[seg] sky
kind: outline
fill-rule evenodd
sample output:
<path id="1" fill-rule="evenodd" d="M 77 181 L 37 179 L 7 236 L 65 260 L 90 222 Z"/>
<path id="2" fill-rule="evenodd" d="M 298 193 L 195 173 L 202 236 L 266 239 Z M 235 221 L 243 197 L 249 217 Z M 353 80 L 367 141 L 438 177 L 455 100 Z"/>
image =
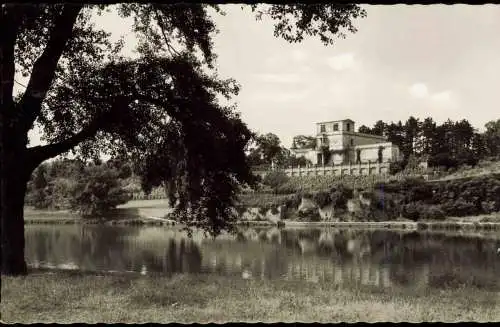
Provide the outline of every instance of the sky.
<path id="1" fill-rule="evenodd" d="M 273 36 L 272 21 L 256 21 L 249 8 L 241 9 L 241 5 L 222 5 L 228 15 L 214 18 L 221 33 L 215 36 L 215 51 L 218 55 L 218 69 L 221 77 L 236 79 L 243 88 L 235 100 L 243 119 L 251 129 L 259 133 L 273 133 L 279 136 L 284 146 L 290 147 L 294 135 L 314 135 L 316 122 L 350 118 L 356 122 L 356 128 L 362 125 L 372 126 L 379 119 L 387 122 L 407 119 L 410 115 L 422 119 L 430 116 L 439 123 L 449 119 L 455 120 L 468 119 L 474 127 L 482 131 L 486 122 L 500 118 L 500 35 L 500 5 L 392 5 L 382 6 L 364 5 L 368 16 L 355 21 L 358 32 L 354 34 L 347 32 L 346 39 L 337 39 L 334 45 L 324 46 L 319 39 L 310 38 L 300 43 L 290 44 Z M 96 19 L 97 24 L 112 32 L 114 37 L 126 34 L 127 50 L 130 54 L 136 42 L 125 21 L 112 14 Z M 38 131 L 32 131 L 32 145 L 39 144 Z"/>

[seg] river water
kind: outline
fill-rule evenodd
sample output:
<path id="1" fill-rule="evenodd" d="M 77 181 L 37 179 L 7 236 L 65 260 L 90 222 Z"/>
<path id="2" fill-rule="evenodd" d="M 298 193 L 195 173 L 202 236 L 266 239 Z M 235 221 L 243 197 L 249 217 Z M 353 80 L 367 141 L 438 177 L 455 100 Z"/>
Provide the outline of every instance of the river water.
<path id="1" fill-rule="evenodd" d="M 259 228 L 245 228 L 237 235 L 222 235 L 214 240 L 196 231 L 191 239 L 180 229 L 172 227 L 136 227 L 57 225 L 26 225 L 25 229 L 26 239 L 26 259 L 30 267 L 37 267 L 99 271 L 133 272 L 147 275 L 151 274 L 200 273 L 223 275 L 232 278 L 255 279 L 280 279 L 310 282 L 324 282 L 341 284 L 368 285 L 379 288 L 401 287 L 414 289 L 467 287 L 500 290 L 500 256 L 496 253 L 500 245 L 500 234 L 458 234 L 362 230 L 327 228 L 299 228 L 295 229 Z"/>

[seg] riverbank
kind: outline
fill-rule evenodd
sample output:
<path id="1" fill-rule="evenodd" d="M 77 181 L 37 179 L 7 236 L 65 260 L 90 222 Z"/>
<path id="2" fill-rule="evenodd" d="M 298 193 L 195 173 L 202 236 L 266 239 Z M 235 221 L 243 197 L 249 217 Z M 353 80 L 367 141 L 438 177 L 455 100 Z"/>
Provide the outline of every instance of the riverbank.
<path id="1" fill-rule="evenodd" d="M 242 220 L 237 223 L 239 225 L 256 227 L 260 226 L 265 227 L 271 226 L 286 227 L 342 227 L 386 229 L 425 230 L 454 230 L 477 231 L 500 231 L 500 213 L 493 213 L 495 214 L 473 216 L 471 217 L 450 217 L 443 221 L 424 221 L 416 222 L 406 219 L 391 221 L 381 221 L 377 222 L 367 221 L 321 221 L 317 222 L 299 221 L 291 219 L 275 221 L 261 220 Z M 178 225 L 175 221 L 159 217 L 149 216 L 145 216 L 144 212 L 139 212 L 133 211 L 142 208 L 149 208 L 146 210 L 156 210 L 155 214 L 161 215 L 166 210 L 162 201 L 156 200 L 140 200 L 133 203 L 125 205 L 117 210 L 113 217 L 108 220 L 104 221 L 97 219 L 83 219 L 76 214 L 69 211 L 63 210 L 56 211 L 25 209 L 25 224 L 95 224 L 141 226 L 167 226 Z"/>
<path id="2" fill-rule="evenodd" d="M 283 221 L 277 223 L 266 221 L 242 221 L 238 223 L 239 225 L 252 226 L 268 226 L 291 227 L 334 227 L 347 228 L 380 229 L 414 230 L 419 231 L 429 230 L 434 231 L 446 230 L 459 231 L 500 231 L 500 222 L 496 223 L 492 222 L 467 222 L 450 220 L 445 222 L 441 221 L 414 222 L 404 221 L 361 222 L 333 222 L 329 221 L 317 222 Z"/>
<path id="3" fill-rule="evenodd" d="M 477 223 L 500 223 L 500 174 L 485 175 L 444 181 L 426 181 L 422 178 L 407 178 L 395 181 L 371 181 L 372 176 L 351 176 L 352 182 L 333 176 L 303 176 L 283 177 L 281 186 L 264 186 L 253 192 L 242 193 L 239 197 L 240 212 L 250 220 L 274 220 L 278 217 L 285 220 L 297 220 L 307 222 L 337 221 L 342 222 L 378 222 L 397 221 L 404 219 L 415 222 L 425 222 L 431 224 L 438 222 L 449 224 L 459 221 L 469 222 L 469 217 L 479 217 Z"/>
<path id="4" fill-rule="evenodd" d="M 381 321 L 402 322 L 441 321 L 445 322 L 468 321 L 500 321 L 500 293 L 477 289 L 464 291 L 460 289 L 423 291 L 413 290 L 364 288 L 307 282 L 248 280 L 207 275 L 176 275 L 172 277 L 144 276 L 132 274 L 101 275 L 72 272 L 59 272 L 51 273 L 35 271 L 26 277 L 2 277 L 1 308 L 3 322 L 35 323 L 77 323 L 115 323 L 119 322 L 138 323 L 152 322 L 157 323 L 176 322 L 180 323 L 235 322 L 352 322 L 361 321 L 372 322 Z"/>
<path id="5" fill-rule="evenodd" d="M 360 228 L 367 229 L 415 230 L 417 231 L 424 230 L 439 231 L 437 230 L 470 231 L 500 231 L 500 222 L 464 222 L 449 220 L 451 221 L 425 222 L 395 221 L 369 222 L 336 222 L 332 221 L 314 222 L 288 221 L 270 222 L 272 221 L 241 221 L 236 224 L 240 226 L 259 227 L 316 227 Z M 80 218 L 66 218 L 62 217 L 42 218 L 28 218 L 25 218 L 25 224 L 31 225 L 42 224 L 77 224 L 94 225 L 101 224 L 115 226 L 170 226 L 179 225 L 176 222 L 168 219 L 162 219 L 144 218 L 103 221 L 97 220 L 83 220 Z"/>

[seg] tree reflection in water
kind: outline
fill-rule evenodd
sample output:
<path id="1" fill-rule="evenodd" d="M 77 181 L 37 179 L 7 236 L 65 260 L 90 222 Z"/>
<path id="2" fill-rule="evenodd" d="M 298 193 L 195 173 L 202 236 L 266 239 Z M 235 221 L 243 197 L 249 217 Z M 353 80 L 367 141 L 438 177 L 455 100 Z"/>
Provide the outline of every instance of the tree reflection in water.
<path id="1" fill-rule="evenodd" d="M 370 284 L 381 287 L 399 286 L 416 288 L 435 287 L 456 287 L 461 286 L 499 288 L 500 258 L 496 253 L 499 243 L 500 236 L 486 237 L 409 232 L 377 231 L 337 229 L 306 229 L 248 228 L 240 231 L 234 236 L 223 236 L 214 240 L 200 237 L 188 238 L 182 231 L 165 228 L 152 228 L 101 226 L 26 226 L 26 255 L 29 263 L 53 266 L 72 265 L 84 270 L 126 270 L 140 272 L 143 268 L 149 274 L 196 273 L 203 272 L 227 275 L 235 278 L 296 279 L 321 282 Z"/>

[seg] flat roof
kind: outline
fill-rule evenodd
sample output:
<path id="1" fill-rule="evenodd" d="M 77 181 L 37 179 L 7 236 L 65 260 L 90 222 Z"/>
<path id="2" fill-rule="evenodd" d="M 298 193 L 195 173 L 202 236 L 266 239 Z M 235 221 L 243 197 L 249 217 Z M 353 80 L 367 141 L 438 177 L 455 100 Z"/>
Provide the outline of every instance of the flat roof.
<path id="1" fill-rule="evenodd" d="M 333 122 L 341 122 L 348 121 L 354 123 L 354 121 L 350 119 L 341 119 L 343 120 L 327 121 L 317 122 L 316 124 L 332 123 Z"/>

